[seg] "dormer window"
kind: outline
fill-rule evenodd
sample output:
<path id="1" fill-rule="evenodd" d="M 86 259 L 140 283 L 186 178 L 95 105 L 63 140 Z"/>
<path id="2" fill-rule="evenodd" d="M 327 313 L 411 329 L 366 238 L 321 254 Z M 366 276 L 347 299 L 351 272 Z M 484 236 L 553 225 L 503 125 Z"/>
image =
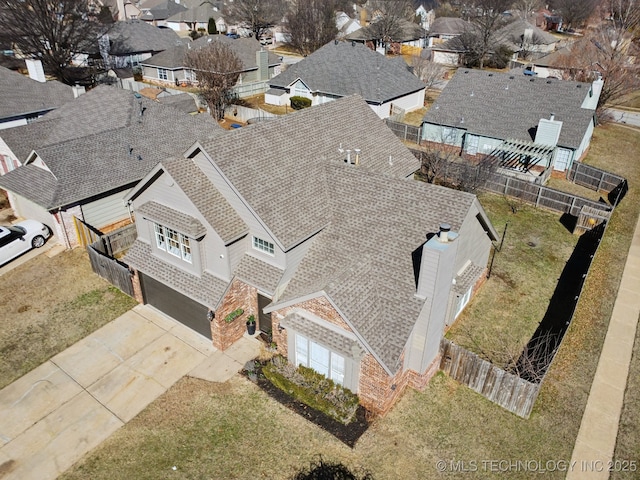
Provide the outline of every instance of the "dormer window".
<path id="1" fill-rule="evenodd" d="M 154 230 L 157 248 L 163 250 L 176 257 L 180 258 L 184 261 L 190 264 L 192 263 L 192 255 L 190 243 L 190 239 L 186 236 L 174 230 L 160 224 L 154 223 Z"/>
<path id="2" fill-rule="evenodd" d="M 266 253 L 270 255 L 274 255 L 275 251 L 274 244 L 258 237 L 253 236 L 253 248 L 261 251 Z"/>

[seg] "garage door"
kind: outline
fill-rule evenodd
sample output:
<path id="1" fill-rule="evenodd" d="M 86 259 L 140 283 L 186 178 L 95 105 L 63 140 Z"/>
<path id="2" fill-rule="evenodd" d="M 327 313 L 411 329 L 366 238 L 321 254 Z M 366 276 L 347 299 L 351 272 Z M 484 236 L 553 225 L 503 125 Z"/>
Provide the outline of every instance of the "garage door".
<path id="1" fill-rule="evenodd" d="M 140 274 L 141 283 L 145 302 L 151 305 L 167 315 L 184 324 L 190 328 L 210 339 L 212 338 L 210 324 L 207 316 L 208 308 L 201 304 L 179 293 L 167 286 L 144 274 Z"/>

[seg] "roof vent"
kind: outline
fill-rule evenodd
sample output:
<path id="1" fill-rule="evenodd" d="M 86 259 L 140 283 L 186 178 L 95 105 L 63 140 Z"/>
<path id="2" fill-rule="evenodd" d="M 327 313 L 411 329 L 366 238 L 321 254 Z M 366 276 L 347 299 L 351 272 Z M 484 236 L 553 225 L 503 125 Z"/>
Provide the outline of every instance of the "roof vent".
<path id="1" fill-rule="evenodd" d="M 509 79 L 513 79 L 516 77 L 513 76 L 509 76 Z"/>
<path id="2" fill-rule="evenodd" d="M 469 70 L 466 70 L 462 73 L 467 74 L 469 73 Z"/>
<path id="3" fill-rule="evenodd" d="M 582 88 L 582 84 L 577 84 L 576 87 L 578 88 Z"/>
<path id="4" fill-rule="evenodd" d="M 451 229 L 450 225 L 446 223 L 441 223 L 439 226 L 438 240 L 443 243 L 447 243 L 449 239 L 449 233 Z"/>
<path id="5" fill-rule="evenodd" d="M 393 166 L 393 160 L 391 155 L 390 154 L 388 161 L 389 165 L 392 166 Z"/>
<path id="6" fill-rule="evenodd" d="M 493 76 L 493 73 L 489 73 L 488 76 L 491 77 Z"/>
<path id="7" fill-rule="evenodd" d="M 535 80 L 535 78 L 531 78 L 530 81 L 530 82 L 534 82 Z"/>
<path id="8" fill-rule="evenodd" d="M 472 91 L 470 95 L 472 98 L 474 96 L 474 92 Z"/>
<path id="9" fill-rule="evenodd" d="M 550 119 L 552 122 L 555 118 L 555 114 L 553 111 L 550 115 Z"/>
<path id="10" fill-rule="evenodd" d="M 336 38 L 334 41 L 335 46 L 336 44 L 337 46 L 339 42 Z"/>
<path id="11" fill-rule="evenodd" d="M 352 47 L 354 47 L 356 43 L 353 39 L 351 43 Z"/>
<path id="12" fill-rule="evenodd" d="M 551 84 L 553 82 L 551 80 L 547 80 L 546 82 L 547 84 Z"/>
<path id="13" fill-rule="evenodd" d="M 355 165 L 359 165 L 360 159 L 360 157 L 361 149 L 357 148 L 354 149 L 355 155 Z"/>

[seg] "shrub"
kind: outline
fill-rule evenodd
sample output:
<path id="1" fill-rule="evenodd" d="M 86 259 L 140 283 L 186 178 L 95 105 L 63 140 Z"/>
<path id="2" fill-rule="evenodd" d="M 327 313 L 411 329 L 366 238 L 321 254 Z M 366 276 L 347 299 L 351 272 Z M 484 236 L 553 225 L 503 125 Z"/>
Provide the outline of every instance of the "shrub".
<path id="1" fill-rule="evenodd" d="M 208 23 L 208 29 L 207 29 L 209 34 L 216 34 L 218 33 L 215 20 L 214 18 L 209 18 Z"/>
<path id="2" fill-rule="evenodd" d="M 319 411 L 344 424 L 349 424 L 355 417 L 359 404 L 357 395 L 353 394 L 350 390 L 340 385 L 311 369 L 303 366 L 296 367 L 288 362 L 283 356 L 276 356 L 262 370 L 265 377 L 277 387 L 312 408 Z"/>
<path id="3" fill-rule="evenodd" d="M 241 307 L 231 312 L 224 317 L 224 322 L 229 323 L 233 322 L 233 321 L 244 313 L 244 311 Z"/>
<path id="4" fill-rule="evenodd" d="M 311 106 L 311 100 L 305 97 L 298 96 L 294 96 L 290 98 L 291 107 L 295 110 L 299 110 Z"/>

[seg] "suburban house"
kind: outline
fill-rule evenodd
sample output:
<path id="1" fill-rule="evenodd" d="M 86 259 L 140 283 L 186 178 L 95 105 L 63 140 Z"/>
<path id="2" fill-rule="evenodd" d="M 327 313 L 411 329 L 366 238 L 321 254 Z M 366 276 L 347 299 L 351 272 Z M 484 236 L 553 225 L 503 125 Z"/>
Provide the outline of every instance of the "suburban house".
<path id="1" fill-rule="evenodd" d="M 601 79 L 588 83 L 575 82 L 461 68 L 454 75 L 424 117 L 422 127 L 423 142 L 446 147 L 467 155 L 502 155 L 502 148 L 512 149 L 532 144 L 545 146 L 545 156 L 534 159 L 538 166 L 563 172 L 570 168 L 573 162 L 579 161 L 588 149 L 595 124 L 595 111 L 603 84 Z"/>
<path id="2" fill-rule="evenodd" d="M 207 1 L 198 2 L 198 3 L 187 10 L 179 12 L 166 19 L 166 26 L 175 31 L 181 31 L 181 32 L 202 30 L 206 32 L 208 29 L 209 19 L 214 19 L 216 26 L 216 32 L 221 33 L 226 32 L 226 25 L 221 13 L 213 4 Z"/>
<path id="3" fill-rule="evenodd" d="M 514 53 L 514 59 L 520 58 L 525 60 L 542 57 L 554 51 L 558 45 L 559 39 L 553 35 L 524 20 L 515 20 L 498 30 L 495 34 L 497 42 L 505 46 Z"/>
<path id="4" fill-rule="evenodd" d="M 362 27 L 358 19 L 351 18 L 347 13 L 342 11 L 336 13 L 336 27 L 338 30 L 337 38 L 342 39 L 348 35 L 358 30 Z"/>
<path id="5" fill-rule="evenodd" d="M 484 279 L 491 245 L 497 236 L 475 195 L 413 180 L 412 175 L 420 163 L 359 96 L 352 96 L 230 132 L 216 139 L 196 143 L 180 158 L 163 160 L 125 196 L 136 218 L 137 238 L 124 259 L 133 270 L 137 299 L 153 306 L 211 339 L 214 346 L 224 351 L 246 333 L 246 316 L 255 315 L 259 330 L 293 363 L 309 366 L 355 392 L 366 407 L 384 414 L 407 386 L 423 387 L 437 369 L 442 336 Z"/>
<path id="6" fill-rule="evenodd" d="M 3 87 L 0 91 L 0 176 L 18 167 L 20 163 L 3 139 L 9 130 L 27 125 L 46 114 L 74 99 L 75 95 L 79 93 L 81 89 L 68 86 L 56 81 L 45 81 L 43 73 L 39 81 L 3 67 L 0 67 L 0 83 Z"/>
<path id="7" fill-rule="evenodd" d="M 195 73 L 186 66 L 186 55 L 189 50 L 203 48 L 213 42 L 220 42 L 230 47 L 242 63 L 243 69 L 238 80 L 238 85 L 259 81 L 267 80 L 280 72 L 282 61 L 280 57 L 264 49 L 255 38 L 242 38 L 234 39 L 221 34 L 204 36 L 189 44 L 181 45 L 158 54 L 142 62 L 143 72 L 143 77 L 147 80 L 165 84 L 190 84 L 196 82 Z"/>
<path id="8" fill-rule="evenodd" d="M 80 231 L 82 223 L 100 231 L 106 232 L 131 222 L 131 215 L 121 197 L 134 185 L 162 158 L 182 153 L 198 138 L 204 138 L 224 132 L 208 115 L 191 116 L 169 106 L 164 106 L 131 92 L 101 85 L 28 125 L 3 131 L 3 140 L 22 165 L 0 177 L 0 187 L 8 192 L 11 205 L 17 216 L 39 220 L 51 228 L 57 241 L 70 248 L 82 244 Z"/>
<path id="9" fill-rule="evenodd" d="M 458 17 L 438 17 L 433 22 L 429 31 L 428 38 L 428 48 L 431 53 L 430 58 L 433 62 L 445 65 L 455 66 L 459 65 L 461 56 L 464 52 L 464 48 L 455 39 L 463 34 L 472 30 L 474 25 Z"/>
<path id="10" fill-rule="evenodd" d="M 313 105 L 319 105 L 346 96 L 356 94 L 363 97 L 380 118 L 386 118 L 393 114 L 418 109 L 424 106 L 425 84 L 414 75 L 401 57 L 388 58 L 356 42 L 333 41 L 325 45 L 302 60 L 290 66 L 281 74 L 271 79 L 269 83 L 270 88 L 265 94 L 265 102 L 274 105 L 289 105 L 291 96 L 302 96 L 310 99 Z"/>
<path id="11" fill-rule="evenodd" d="M 361 28 L 348 35 L 345 36 L 345 40 L 363 43 L 371 49 L 383 53 L 400 54 L 405 52 L 409 46 L 418 49 L 425 48 L 428 32 L 419 25 L 404 19 L 399 19 L 397 23 L 397 30 L 392 38 L 384 39 L 379 39 L 380 35 L 374 21 L 368 25 Z"/>
<path id="12" fill-rule="evenodd" d="M 102 61 L 106 69 L 130 68 L 138 65 L 144 60 L 159 52 L 166 50 L 184 42 L 173 30 L 159 28 L 137 19 L 121 21 L 113 23 L 107 32 L 99 38 L 93 52 L 84 52 L 89 60 Z M 79 57 L 76 61 L 78 61 L 83 57 Z"/>
<path id="13" fill-rule="evenodd" d="M 139 19 L 154 26 L 161 27 L 167 27 L 167 19 L 178 13 L 185 11 L 188 9 L 180 0 L 144 0 L 140 2 L 139 6 L 141 13 Z"/>

